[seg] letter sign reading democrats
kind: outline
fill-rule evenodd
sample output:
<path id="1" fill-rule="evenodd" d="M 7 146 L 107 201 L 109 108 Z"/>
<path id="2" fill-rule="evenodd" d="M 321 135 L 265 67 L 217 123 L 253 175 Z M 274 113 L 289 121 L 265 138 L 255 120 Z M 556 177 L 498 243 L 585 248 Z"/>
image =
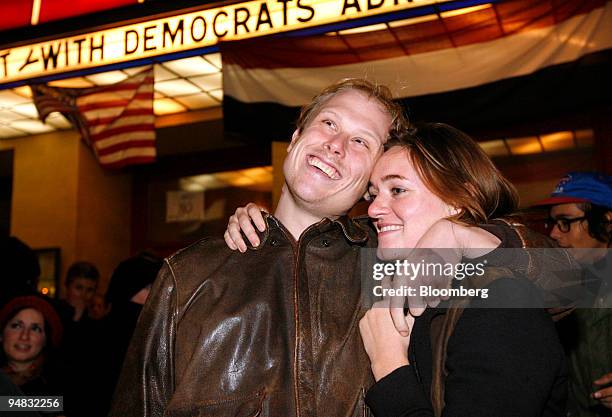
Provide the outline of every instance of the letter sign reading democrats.
<path id="1" fill-rule="evenodd" d="M 99 66 L 211 46 L 221 41 L 238 40 L 311 27 L 443 2 L 438 0 L 264 0 L 240 3 L 169 17 L 48 41 L 6 49 L 0 51 L 0 84 Z"/>

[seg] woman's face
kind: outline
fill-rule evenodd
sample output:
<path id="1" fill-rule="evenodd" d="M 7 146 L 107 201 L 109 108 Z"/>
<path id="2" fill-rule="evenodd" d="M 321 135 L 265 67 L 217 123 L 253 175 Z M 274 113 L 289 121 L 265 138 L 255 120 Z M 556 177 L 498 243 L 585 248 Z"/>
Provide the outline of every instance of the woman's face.
<path id="1" fill-rule="evenodd" d="M 378 255 L 382 258 L 386 258 L 384 249 L 414 248 L 419 240 L 436 221 L 447 217 L 454 212 L 453 208 L 430 191 L 421 180 L 408 156 L 407 150 L 400 147 L 393 147 L 382 156 L 375 165 L 371 178 L 369 192 L 371 196 L 375 197 L 368 210 L 368 214 L 373 220 L 378 233 Z"/>
<path id="2" fill-rule="evenodd" d="M 26 363 L 34 360 L 42 351 L 45 345 L 46 339 L 43 315 L 38 310 L 31 308 L 26 308 L 17 313 L 7 324 L 3 330 L 2 338 L 3 348 L 9 362 Z"/>

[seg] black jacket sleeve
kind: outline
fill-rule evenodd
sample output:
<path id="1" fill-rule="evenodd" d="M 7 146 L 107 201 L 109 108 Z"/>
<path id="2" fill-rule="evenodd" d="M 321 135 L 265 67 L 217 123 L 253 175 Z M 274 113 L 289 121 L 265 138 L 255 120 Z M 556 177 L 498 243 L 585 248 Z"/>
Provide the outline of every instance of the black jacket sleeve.
<path id="1" fill-rule="evenodd" d="M 564 356 L 551 319 L 543 309 L 519 308 L 524 305 L 534 305 L 532 283 L 508 279 L 500 279 L 489 286 L 489 298 L 474 300 L 471 307 L 464 311 L 449 341 L 446 363 L 448 374 L 445 385 L 445 405 L 443 416 L 451 417 L 508 416 L 524 417 L 550 415 L 563 415 L 566 378 Z M 366 401 L 377 417 L 408 416 L 423 416 L 434 415 L 429 398 L 429 387 L 424 387 L 416 377 L 414 370 L 409 365 L 398 369 L 379 381 L 367 394 Z M 512 305 L 518 308 L 490 308 L 501 305 Z M 505 300 L 496 299 L 496 294 L 504 294 Z"/>
<path id="2" fill-rule="evenodd" d="M 376 417 L 407 416 L 433 416 L 433 410 L 428 396 L 423 389 L 423 387 L 418 380 L 412 366 L 408 365 L 399 368 L 378 381 L 368 392 L 366 396 L 366 402 Z"/>

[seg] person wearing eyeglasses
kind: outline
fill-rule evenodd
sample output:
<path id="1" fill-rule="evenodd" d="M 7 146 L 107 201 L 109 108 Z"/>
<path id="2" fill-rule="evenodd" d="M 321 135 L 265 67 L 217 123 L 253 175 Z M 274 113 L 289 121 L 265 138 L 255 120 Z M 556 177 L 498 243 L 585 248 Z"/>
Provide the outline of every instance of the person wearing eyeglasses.
<path id="1" fill-rule="evenodd" d="M 590 308 L 579 308 L 559 326 L 560 335 L 565 344 L 569 359 L 569 417 L 612 416 L 612 257 L 609 250 L 612 240 L 612 176 L 600 173 L 574 172 L 566 175 L 559 183 L 549 198 L 535 205 L 549 207 L 549 218 L 546 225 L 550 235 L 561 246 L 569 249 L 578 261 L 585 265 L 585 275 L 584 284 Z"/>

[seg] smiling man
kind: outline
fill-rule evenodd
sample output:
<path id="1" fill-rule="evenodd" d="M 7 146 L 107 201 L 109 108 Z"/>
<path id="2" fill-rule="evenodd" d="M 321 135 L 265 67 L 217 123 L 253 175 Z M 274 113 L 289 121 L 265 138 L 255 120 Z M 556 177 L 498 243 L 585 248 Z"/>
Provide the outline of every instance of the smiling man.
<path id="1" fill-rule="evenodd" d="M 363 393 L 372 383 L 368 360 L 358 333 L 358 319 L 364 311 L 360 303 L 359 251 L 354 248 L 368 245 L 368 231 L 345 215 L 365 192 L 371 171 L 388 137 L 404 129 L 405 122 L 388 89 L 362 80 L 349 79 L 330 86 L 303 108 L 284 163 L 285 184 L 275 214 L 266 218 L 267 230 L 261 237 L 257 250 L 240 253 L 229 250 L 222 238 L 206 238 L 168 258 L 153 288 L 128 351 L 116 394 L 111 416 L 295 416 L 362 416 L 365 411 Z"/>

